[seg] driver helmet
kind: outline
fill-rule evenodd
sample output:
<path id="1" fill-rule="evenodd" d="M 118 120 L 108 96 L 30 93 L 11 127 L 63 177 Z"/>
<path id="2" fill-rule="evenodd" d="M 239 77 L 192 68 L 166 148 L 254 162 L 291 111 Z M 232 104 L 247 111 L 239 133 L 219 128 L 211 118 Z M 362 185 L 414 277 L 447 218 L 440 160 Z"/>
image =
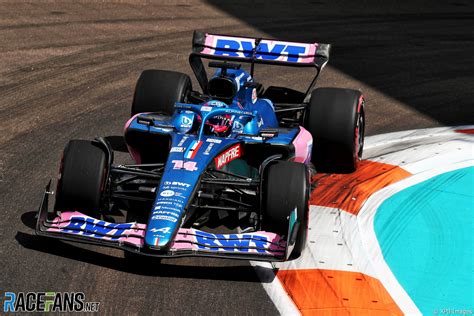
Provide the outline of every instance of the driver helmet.
<path id="1" fill-rule="evenodd" d="M 206 134 L 214 135 L 220 137 L 226 137 L 230 135 L 232 124 L 233 124 L 232 115 L 228 114 L 224 114 L 220 115 L 217 115 L 207 120 L 205 124 L 205 130 Z M 206 106 L 223 107 L 227 107 L 227 104 L 221 101 L 213 100 L 205 103 Z"/>

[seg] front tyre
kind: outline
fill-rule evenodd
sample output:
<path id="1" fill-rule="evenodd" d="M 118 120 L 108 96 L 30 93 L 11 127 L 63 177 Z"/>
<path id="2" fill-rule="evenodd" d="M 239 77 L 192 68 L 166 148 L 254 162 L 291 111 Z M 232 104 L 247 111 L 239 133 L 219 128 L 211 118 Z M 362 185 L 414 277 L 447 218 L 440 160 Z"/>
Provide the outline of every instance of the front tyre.
<path id="1" fill-rule="evenodd" d="M 264 173 L 262 197 L 263 206 L 263 229 L 271 232 L 275 232 L 281 235 L 287 235 L 289 227 L 289 216 L 296 207 L 297 211 L 297 219 L 300 223 L 293 251 L 291 257 L 295 258 L 299 257 L 306 245 L 308 222 L 309 203 L 310 191 L 310 183 L 308 167 L 304 164 L 287 161 L 279 161 L 267 167 Z"/>
<path id="2" fill-rule="evenodd" d="M 58 178 L 57 194 L 55 208 L 56 211 L 77 211 L 90 216 L 94 217 L 98 215 L 101 208 L 103 194 L 105 189 L 107 169 L 108 168 L 106 154 L 99 144 L 95 142 L 83 140 L 70 140 L 64 150 L 59 173 Z"/>
<path id="3" fill-rule="evenodd" d="M 362 156 L 364 144 L 365 122 L 365 101 L 360 91 L 348 89 L 336 88 L 318 88 L 313 91 L 311 97 L 308 109 L 306 115 L 306 128 L 312 134 L 313 138 L 312 160 L 318 172 L 345 173 L 349 173 L 355 171 Z"/>

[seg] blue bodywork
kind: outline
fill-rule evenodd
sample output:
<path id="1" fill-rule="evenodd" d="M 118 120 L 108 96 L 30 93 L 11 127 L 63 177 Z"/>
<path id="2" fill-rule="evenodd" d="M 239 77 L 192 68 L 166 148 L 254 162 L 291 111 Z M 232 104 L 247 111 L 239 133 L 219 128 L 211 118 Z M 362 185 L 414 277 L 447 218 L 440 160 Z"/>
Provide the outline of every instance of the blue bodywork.
<path id="1" fill-rule="evenodd" d="M 164 250 L 168 249 L 177 231 L 186 217 L 186 209 L 191 202 L 197 189 L 202 174 L 210 166 L 214 166 L 216 157 L 235 145 L 260 144 L 280 146 L 292 147 L 292 142 L 299 132 L 299 128 L 279 128 L 278 121 L 271 101 L 267 99 L 257 98 L 255 86 L 250 84 L 253 80 L 248 73 L 242 70 L 233 70 L 229 69 L 226 75 L 232 78 L 237 86 L 237 94 L 229 105 L 215 99 L 201 104 L 185 104 L 177 103 L 175 113 L 169 117 L 157 117 L 152 114 L 139 114 L 132 120 L 126 128 L 126 133 L 135 132 L 168 136 L 170 140 L 170 149 L 157 148 L 157 151 L 164 150 L 170 150 L 166 163 L 161 182 L 156 191 L 156 197 L 150 214 L 146 232 L 145 243 L 153 249 Z M 231 118 L 231 127 L 230 134 L 226 137 L 222 137 L 206 134 L 204 123 L 213 118 L 224 115 Z M 265 138 L 258 135 L 262 129 L 270 129 L 279 131 L 275 137 Z M 153 123 L 142 120 L 147 117 L 152 119 Z M 215 76 L 221 75 L 219 69 Z"/>

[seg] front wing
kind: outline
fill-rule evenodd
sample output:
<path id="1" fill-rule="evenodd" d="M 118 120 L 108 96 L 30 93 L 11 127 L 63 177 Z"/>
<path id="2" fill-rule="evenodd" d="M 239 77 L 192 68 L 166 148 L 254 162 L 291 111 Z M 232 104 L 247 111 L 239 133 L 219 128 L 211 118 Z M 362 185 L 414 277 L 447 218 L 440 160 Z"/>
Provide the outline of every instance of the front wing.
<path id="1" fill-rule="evenodd" d="M 277 234 L 270 232 L 261 231 L 239 234 L 214 234 L 190 228 L 188 229 L 183 228 L 179 229 L 170 248 L 166 252 L 150 249 L 145 246 L 144 240 L 146 229 L 146 224 L 134 223 L 124 223 L 118 224 L 96 219 L 77 212 L 62 212 L 52 219 L 48 211 L 48 201 L 50 184 L 48 184 L 39 208 L 36 229 L 36 235 L 43 236 L 69 241 L 86 243 L 122 249 L 134 253 L 151 256 L 169 258 L 188 256 L 223 257 L 237 259 L 268 261 L 284 261 L 288 259 L 292 247 L 287 247 L 288 241 Z"/>

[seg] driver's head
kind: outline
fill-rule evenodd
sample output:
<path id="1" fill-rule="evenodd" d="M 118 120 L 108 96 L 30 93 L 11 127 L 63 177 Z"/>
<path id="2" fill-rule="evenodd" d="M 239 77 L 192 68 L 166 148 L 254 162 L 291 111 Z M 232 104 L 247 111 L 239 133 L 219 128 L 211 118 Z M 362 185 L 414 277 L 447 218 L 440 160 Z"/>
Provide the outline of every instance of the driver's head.
<path id="1" fill-rule="evenodd" d="M 205 125 L 205 133 L 209 135 L 214 135 L 220 137 L 226 137 L 230 135 L 233 122 L 232 121 L 232 116 L 228 114 L 223 114 L 225 115 L 217 115 L 213 117 L 208 120 L 207 121 Z"/>
<path id="2" fill-rule="evenodd" d="M 221 115 L 216 115 L 208 119 L 205 123 L 204 132 L 208 135 L 213 135 L 221 137 L 226 137 L 230 135 L 231 129 L 233 123 L 232 119 L 232 115 L 226 114 L 219 114 Z M 222 108 L 227 108 L 228 106 L 227 104 L 221 101 L 216 100 L 212 100 L 205 103 L 204 105 L 207 106 Z"/>

